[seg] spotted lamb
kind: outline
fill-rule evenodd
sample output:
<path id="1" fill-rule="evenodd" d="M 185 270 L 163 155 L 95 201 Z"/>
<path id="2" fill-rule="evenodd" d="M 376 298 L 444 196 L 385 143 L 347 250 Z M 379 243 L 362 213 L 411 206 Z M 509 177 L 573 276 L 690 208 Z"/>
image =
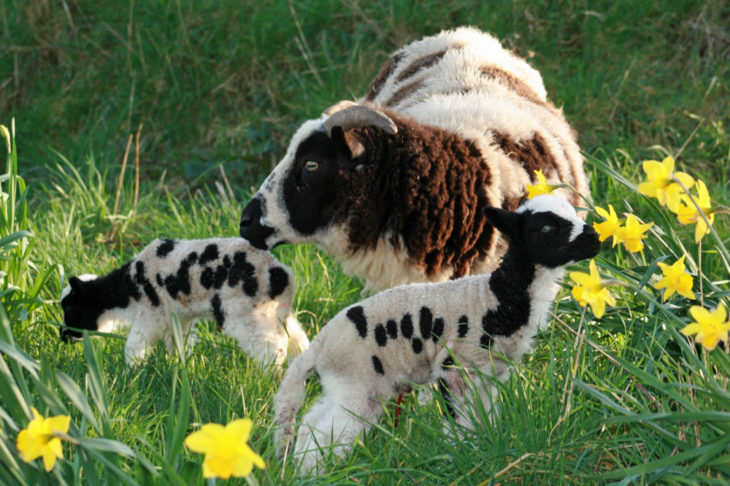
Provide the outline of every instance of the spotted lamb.
<path id="1" fill-rule="evenodd" d="M 65 327 L 60 334 L 63 340 L 80 337 L 81 333 L 71 328 L 110 332 L 120 328 L 131 327 L 125 348 L 126 362 L 131 364 L 144 359 L 148 347 L 163 338 L 169 353 L 172 349 L 171 319 L 173 312 L 179 319 L 183 333 L 186 337 L 194 322 L 201 319 L 215 320 L 224 332 L 235 339 L 243 350 L 263 362 L 282 364 L 288 353 L 297 354 L 309 345 L 308 338 L 291 312 L 295 283 L 291 270 L 279 262 L 269 253 L 253 248 L 242 238 L 214 238 L 199 240 L 158 239 L 149 244 L 130 262 L 104 276 L 86 275 L 71 278 L 61 297 Z"/>
<path id="2" fill-rule="evenodd" d="M 527 184 L 536 182 L 535 170 L 542 170 L 549 184 L 571 184 L 578 192 L 561 189 L 557 192 L 575 205 L 583 204 L 578 195 L 590 195 L 579 146 L 564 114 L 549 101 L 540 74 L 489 35 L 472 28 L 459 28 L 413 42 L 396 51 L 373 81 L 362 99 L 336 103 L 317 118 L 304 122 L 291 139 L 287 152 L 242 212 L 240 234 L 258 248 L 269 249 L 281 243 L 314 243 L 341 263 L 346 273 L 366 279 L 367 287 L 380 290 L 404 283 L 436 281 L 492 271 L 504 251 L 504 241 L 494 233 L 482 210 L 488 206 L 514 210 L 524 198 Z"/>
<path id="3" fill-rule="evenodd" d="M 508 249 L 499 267 L 490 275 L 469 276 L 447 282 L 413 284 L 386 290 L 340 312 L 325 326 L 306 351 L 291 363 L 275 399 L 275 419 L 278 427 L 276 439 L 279 452 L 288 447 L 294 434 L 297 414 L 305 396 L 305 380 L 312 373 L 317 372 L 324 394 L 302 418 L 293 455 L 302 461 L 302 470 L 309 470 L 321 461 L 322 449 L 331 447 L 340 456 L 349 450 L 357 436 L 377 420 L 382 410 L 380 402 L 410 389 L 413 384 L 438 383 L 456 423 L 471 429 L 466 407 L 475 391 L 487 408 L 497 390 L 485 380 L 464 378 L 476 372 L 506 380 L 509 374 L 508 361 L 519 360 L 531 348 L 534 336 L 544 323 L 566 265 L 596 255 L 600 247 L 596 232 L 581 220 L 568 202 L 556 196 L 539 196 L 522 204 L 516 212 L 486 207 L 486 218 L 508 239 Z"/>

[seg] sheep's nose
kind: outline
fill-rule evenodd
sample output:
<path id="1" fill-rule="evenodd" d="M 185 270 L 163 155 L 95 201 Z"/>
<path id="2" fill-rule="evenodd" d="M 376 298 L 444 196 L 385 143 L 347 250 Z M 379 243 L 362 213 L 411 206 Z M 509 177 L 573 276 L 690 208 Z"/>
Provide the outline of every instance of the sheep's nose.
<path id="1" fill-rule="evenodd" d="M 263 214 L 260 199 L 258 198 L 253 198 L 242 212 L 240 223 L 241 237 L 245 231 L 249 231 L 254 225 L 256 221 L 260 219 Z"/>
<path id="2" fill-rule="evenodd" d="M 255 196 L 244 209 L 241 216 L 239 231 L 241 236 L 249 241 L 255 248 L 268 250 L 269 248 L 265 239 L 274 232 L 274 228 L 262 225 L 260 221 L 263 215 L 263 209 L 261 200 Z"/>
<path id="3" fill-rule="evenodd" d="M 252 216 L 246 214 L 242 214 L 240 222 L 240 230 L 242 231 L 247 227 L 253 224 L 253 217 L 250 217 Z"/>

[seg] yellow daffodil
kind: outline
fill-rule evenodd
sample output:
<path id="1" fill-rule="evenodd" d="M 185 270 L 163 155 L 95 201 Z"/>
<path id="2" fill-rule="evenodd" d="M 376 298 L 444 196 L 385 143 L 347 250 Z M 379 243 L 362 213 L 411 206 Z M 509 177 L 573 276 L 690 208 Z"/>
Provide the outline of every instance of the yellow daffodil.
<path id="1" fill-rule="evenodd" d="M 663 302 L 676 292 L 689 299 L 696 299 L 692 290 L 693 284 L 693 277 L 686 271 L 684 263 L 685 256 L 682 256 L 679 260 L 672 265 L 668 265 L 659 261 L 658 264 L 664 276 L 653 286 L 657 289 L 665 289 L 663 296 Z"/>
<path id="2" fill-rule="evenodd" d="M 594 260 L 591 260 L 589 266 L 589 274 L 582 272 L 570 272 L 570 278 L 578 284 L 572 287 L 571 293 L 581 306 L 590 305 L 593 312 L 596 318 L 600 318 L 605 314 L 605 304 L 613 306 L 617 303 L 606 286 L 602 283 Z"/>
<path id="3" fill-rule="evenodd" d="M 617 236 L 622 241 L 629 252 L 635 253 L 641 251 L 644 247 L 642 240 L 647 237 L 646 233 L 653 223 L 641 224 L 636 216 L 630 213 L 627 217 L 625 225 L 621 227 L 617 230 Z"/>
<path id="4" fill-rule="evenodd" d="M 205 454 L 203 465 L 203 477 L 208 478 L 217 478 L 227 479 L 232 476 L 241 477 L 250 474 L 254 465 L 261 469 L 265 468 L 265 461 L 251 449 L 247 443 L 252 426 L 252 420 L 245 418 L 233 421 L 224 427 L 218 424 L 205 424 L 197 431 L 189 435 L 185 440 L 185 445 L 193 451 Z"/>
<path id="5" fill-rule="evenodd" d="M 708 350 L 712 351 L 716 346 L 719 341 L 727 339 L 730 328 L 730 321 L 726 323 L 727 314 L 724 307 L 721 305 L 711 312 L 699 306 L 691 306 L 690 313 L 695 321 L 686 326 L 679 331 L 686 336 L 695 335 L 695 341 L 699 343 Z"/>
<path id="6" fill-rule="evenodd" d="M 67 434 L 70 424 L 70 416 L 58 416 L 46 418 L 41 415 L 35 408 L 32 408 L 34 419 L 29 423 L 27 428 L 20 431 L 17 438 L 17 447 L 24 461 L 30 462 L 42 456 L 44 465 L 46 471 L 51 471 L 56 463 L 57 458 L 63 458 L 61 440 L 55 433 Z"/>
<path id="7" fill-rule="evenodd" d="M 666 205 L 670 211 L 676 213 L 680 204 L 680 197 L 684 190 L 676 181 L 680 181 L 688 190 L 694 183 L 693 178 L 684 172 L 674 172 L 674 168 L 675 162 L 672 156 L 668 156 L 661 162 L 654 160 L 644 161 L 642 165 L 649 181 L 640 183 L 637 190 L 642 194 L 651 197 L 655 197 L 661 205 Z"/>
<path id="8" fill-rule="evenodd" d="M 689 197 L 684 195 L 682 202 L 677 212 L 678 221 L 682 224 L 696 224 L 695 231 L 695 240 L 698 244 L 705 235 L 710 233 L 710 229 L 702 215 Z M 710 224 L 714 224 L 714 212 L 711 206 L 711 202 L 707 188 L 703 181 L 698 180 L 696 185 L 697 189 L 697 196 L 695 200 L 700 208 L 707 218 Z"/>
<path id="9" fill-rule="evenodd" d="M 534 171 L 538 179 L 538 184 L 530 185 L 529 183 L 527 186 L 528 196 L 527 194 L 527 199 L 531 199 L 536 196 L 551 193 L 555 188 L 555 186 L 549 185 L 546 183 L 546 179 L 541 170 L 536 170 L 538 171 Z"/>
<path id="10" fill-rule="evenodd" d="M 603 218 L 605 221 L 601 223 L 593 223 L 593 227 L 599 236 L 599 241 L 603 242 L 610 237 L 613 237 L 612 242 L 612 247 L 621 242 L 618 237 L 617 233 L 620 227 L 620 222 L 616 213 L 612 205 L 609 204 L 608 211 L 597 206 L 595 208 L 596 213 Z"/>

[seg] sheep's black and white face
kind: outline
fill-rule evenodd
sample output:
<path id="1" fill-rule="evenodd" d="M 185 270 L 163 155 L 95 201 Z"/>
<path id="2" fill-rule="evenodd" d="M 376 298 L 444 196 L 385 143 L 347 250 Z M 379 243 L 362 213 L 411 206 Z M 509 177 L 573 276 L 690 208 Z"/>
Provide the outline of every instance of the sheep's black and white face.
<path id="1" fill-rule="evenodd" d="M 566 200 L 556 196 L 544 195 L 529 200 L 512 213 L 492 208 L 487 210 L 487 219 L 508 237 L 511 245 L 517 245 L 526 252 L 534 263 L 554 268 L 595 256 L 600 249 L 599 237 L 592 227 L 579 218 L 575 210 Z"/>
<path id="2" fill-rule="evenodd" d="M 287 153 L 264 182 L 255 196 L 243 211 L 240 224 L 240 234 L 258 248 L 268 250 L 279 244 L 286 243 L 296 243 L 308 241 L 312 234 L 328 222 L 328 207 L 332 201 L 335 187 L 334 180 L 337 170 L 338 156 L 333 143 L 321 129 L 321 122 L 313 120 L 304 124 L 293 137 Z"/>
<path id="3" fill-rule="evenodd" d="M 347 197 L 344 186 L 347 175 L 355 169 L 360 154 L 353 154 L 352 146 L 358 146 L 357 141 L 336 126 L 328 136 L 322 128 L 322 118 L 304 123 L 294 136 L 285 156 L 266 179 L 257 193 L 243 211 L 240 223 L 240 234 L 258 248 L 267 250 L 284 243 L 298 243 L 316 241 L 330 229 L 331 223 L 341 206 L 342 198 Z"/>

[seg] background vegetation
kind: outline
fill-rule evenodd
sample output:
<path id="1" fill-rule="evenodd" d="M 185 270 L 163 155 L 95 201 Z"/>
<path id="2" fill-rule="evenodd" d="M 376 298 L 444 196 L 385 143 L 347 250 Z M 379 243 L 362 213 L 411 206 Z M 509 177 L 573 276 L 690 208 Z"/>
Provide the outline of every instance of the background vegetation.
<path id="1" fill-rule="evenodd" d="M 269 465 L 253 479 L 261 483 L 475 484 L 722 483 L 730 477 L 730 402 L 727 352 L 698 350 L 675 330 L 689 319 L 686 300 L 663 304 L 647 284 L 658 262 L 688 253 L 707 307 L 728 302 L 728 269 L 719 251 L 728 244 L 728 215 L 716 216 L 718 239 L 706 238 L 701 250 L 692 243 L 692 234 L 632 187 L 644 178 L 639 161 L 674 154 L 680 168 L 705 181 L 715 204 L 728 204 L 730 95 L 730 8 L 726 1 L 459 1 L 285 1 L 174 0 L 99 2 L 80 0 L 0 0 L 0 123 L 10 127 L 15 118 L 15 144 L 2 183 L 0 353 L 0 482 L 8 484 L 85 483 L 201 484 L 200 457 L 182 448 L 182 439 L 200 424 L 250 416 L 255 422 L 251 443 Z M 539 337 L 537 348 L 500 390 L 500 414 L 474 438 L 458 443 L 442 435 L 438 402 L 424 406 L 407 397 L 400 425 L 394 426 L 392 406 L 376 432 L 322 478 L 300 477 L 274 457 L 270 406 L 281 373 L 248 361 L 233 343 L 201 325 L 202 341 L 187 361 L 158 350 L 143 368 L 124 368 L 121 338 L 103 337 L 64 347 L 58 340 L 59 296 L 68 274 L 103 273 L 121 264 L 156 236 L 188 238 L 237 234 L 239 211 L 283 152 L 295 127 L 336 100 L 358 98 L 391 51 L 411 40 L 465 23 L 494 33 L 542 72 L 550 98 L 566 112 L 586 152 L 596 204 L 634 213 L 658 227 L 640 256 L 606 248 L 598 261 L 603 272 L 622 284 L 613 290 L 620 303 L 598 321 L 563 292 L 555 310 L 560 319 Z M 294 268 L 299 284 L 296 307 L 310 336 L 341 308 L 359 299 L 361 286 L 313 247 L 277 248 L 276 255 Z M 48 476 L 39 464 L 19 460 L 14 439 L 30 418 L 30 405 L 47 414 L 70 414 L 79 446 L 66 446 L 65 457 Z"/>

